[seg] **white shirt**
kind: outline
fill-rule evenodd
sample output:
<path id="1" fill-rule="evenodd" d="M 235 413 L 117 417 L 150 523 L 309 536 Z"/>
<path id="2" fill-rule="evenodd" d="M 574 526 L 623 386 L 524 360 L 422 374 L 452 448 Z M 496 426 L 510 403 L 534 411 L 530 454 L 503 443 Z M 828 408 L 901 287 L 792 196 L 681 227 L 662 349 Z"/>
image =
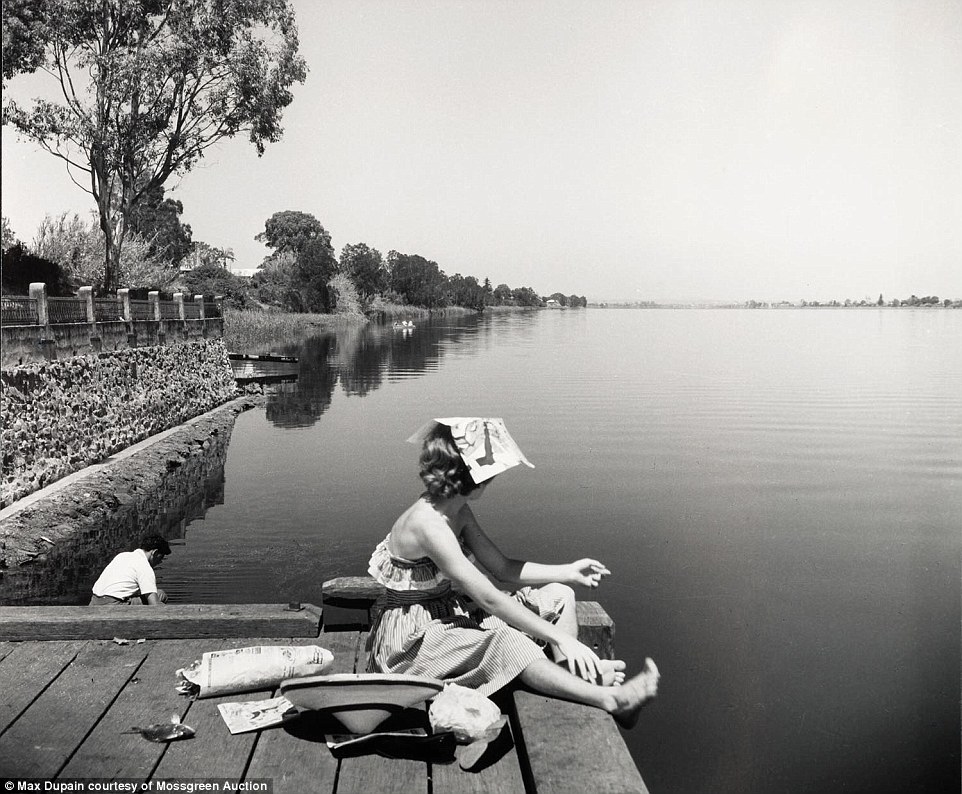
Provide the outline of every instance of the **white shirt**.
<path id="1" fill-rule="evenodd" d="M 95 596 L 110 596 L 123 599 L 136 595 L 146 595 L 157 592 L 156 578 L 145 551 L 139 548 L 129 552 L 123 552 L 115 556 L 102 572 L 92 589 Z"/>

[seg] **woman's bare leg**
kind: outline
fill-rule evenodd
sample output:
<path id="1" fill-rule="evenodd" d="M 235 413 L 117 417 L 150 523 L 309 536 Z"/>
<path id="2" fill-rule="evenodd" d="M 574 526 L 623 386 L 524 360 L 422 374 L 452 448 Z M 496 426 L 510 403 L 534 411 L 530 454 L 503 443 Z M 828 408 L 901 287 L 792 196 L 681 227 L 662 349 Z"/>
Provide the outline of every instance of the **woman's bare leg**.
<path id="1" fill-rule="evenodd" d="M 559 617 L 555 624 L 568 635 L 577 638 L 578 634 L 578 626 L 576 608 L 576 598 L 573 589 L 569 586 L 558 583 L 549 583 L 540 589 L 550 596 L 561 597 L 563 601 L 563 607 Z M 608 660 L 602 659 L 599 664 L 601 679 L 598 683 L 604 686 L 620 685 L 625 679 L 624 671 L 626 666 L 622 660 Z M 552 657 L 557 664 L 565 665 L 565 657 L 561 654 L 556 646 L 552 645 L 551 650 Z"/>
<path id="2" fill-rule="evenodd" d="M 619 686 L 601 686 L 587 682 L 547 659 L 533 662 L 526 667 L 520 676 L 521 681 L 534 690 L 544 694 L 581 703 L 602 709 L 609 713 L 624 727 L 632 727 L 637 721 L 641 708 L 656 695 L 659 673 L 653 661 L 647 658 L 643 671 Z"/>

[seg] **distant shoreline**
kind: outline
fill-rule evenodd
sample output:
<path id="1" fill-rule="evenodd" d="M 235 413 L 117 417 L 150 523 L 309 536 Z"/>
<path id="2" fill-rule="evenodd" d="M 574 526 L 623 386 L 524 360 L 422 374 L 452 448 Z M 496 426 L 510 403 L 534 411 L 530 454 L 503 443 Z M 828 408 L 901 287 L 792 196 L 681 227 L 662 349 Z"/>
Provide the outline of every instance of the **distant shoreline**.
<path id="1" fill-rule="evenodd" d="M 871 304 L 833 304 L 809 303 L 804 305 L 783 302 L 779 303 L 761 303 L 757 302 L 739 303 L 627 303 L 601 302 L 589 302 L 587 308 L 604 309 L 759 309 L 775 310 L 807 309 L 830 309 L 863 310 L 873 309 L 895 310 L 916 309 L 929 310 L 958 309 L 962 308 L 962 299 L 947 304 L 905 304 L 900 306 Z"/>

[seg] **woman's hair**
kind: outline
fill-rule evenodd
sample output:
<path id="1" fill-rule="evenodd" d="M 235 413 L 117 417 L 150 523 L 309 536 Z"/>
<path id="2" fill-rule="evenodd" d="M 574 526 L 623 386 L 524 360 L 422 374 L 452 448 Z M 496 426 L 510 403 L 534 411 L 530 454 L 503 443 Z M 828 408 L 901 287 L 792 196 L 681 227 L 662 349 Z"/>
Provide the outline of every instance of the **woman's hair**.
<path id="1" fill-rule="evenodd" d="M 471 476 L 469 469 L 462 459 L 454 440 L 449 427 L 439 423 L 428 435 L 424 441 L 419 461 L 419 474 L 431 498 L 448 498 L 455 495 L 468 495 L 478 487 Z"/>

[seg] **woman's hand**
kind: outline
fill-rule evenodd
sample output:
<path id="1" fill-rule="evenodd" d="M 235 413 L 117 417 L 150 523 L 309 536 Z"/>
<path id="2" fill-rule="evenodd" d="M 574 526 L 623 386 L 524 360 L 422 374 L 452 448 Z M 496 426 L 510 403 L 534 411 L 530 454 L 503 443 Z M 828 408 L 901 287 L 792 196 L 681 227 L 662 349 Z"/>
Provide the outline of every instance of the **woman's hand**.
<path id="1" fill-rule="evenodd" d="M 592 683 L 601 680 L 601 672 L 599 666 L 600 659 L 593 650 L 573 637 L 567 635 L 554 644 L 567 667 L 572 674 Z"/>
<path id="2" fill-rule="evenodd" d="M 572 563 L 567 566 L 569 570 L 568 584 L 579 584 L 591 588 L 597 588 L 603 576 L 611 573 L 603 564 L 596 560 L 588 558 L 585 558 Z"/>

